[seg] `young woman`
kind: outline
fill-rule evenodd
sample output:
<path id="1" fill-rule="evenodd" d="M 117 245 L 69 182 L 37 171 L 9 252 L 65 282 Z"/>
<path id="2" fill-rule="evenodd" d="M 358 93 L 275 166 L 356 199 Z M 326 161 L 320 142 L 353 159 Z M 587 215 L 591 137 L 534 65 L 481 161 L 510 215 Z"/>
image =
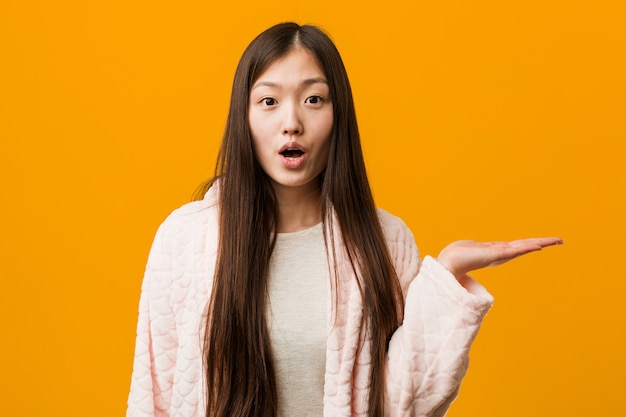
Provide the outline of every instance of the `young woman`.
<path id="1" fill-rule="evenodd" d="M 493 300 L 486 290 L 466 274 L 472 270 L 497 264 L 562 241 L 557 238 L 526 239 L 521 241 L 482 243 L 463 241 L 450 244 L 436 258 L 420 259 L 411 233 L 401 220 L 375 207 L 365 171 L 350 85 L 339 54 L 330 39 L 316 27 L 285 23 L 266 30 L 247 47 L 236 70 L 228 119 L 214 178 L 201 190 L 202 198 L 173 212 L 159 228 L 150 254 L 142 289 L 135 360 L 127 416 L 231 417 L 256 416 L 443 416 L 457 393 L 467 367 L 468 350 Z"/>

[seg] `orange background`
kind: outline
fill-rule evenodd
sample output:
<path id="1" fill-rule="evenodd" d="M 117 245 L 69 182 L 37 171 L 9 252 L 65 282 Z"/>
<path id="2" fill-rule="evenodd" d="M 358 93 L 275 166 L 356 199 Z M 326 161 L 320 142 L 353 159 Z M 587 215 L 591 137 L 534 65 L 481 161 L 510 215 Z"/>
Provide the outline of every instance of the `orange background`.
<path id="1" fill-rule="evenodd" d="M 625 415 L 626 331 L 624 304 L 625 167 L 626 15 L 622 1 L 469 1 L 341 2 L 322 0 L 297 6 L 292 0 L 271 2 L 4 0 L 0 5 L 0 174 L 2 181 L 0 323 L 2 327 L 0 395 L 3 416 L 112 416 L 124 413 L 132 365 L 137 306 L 142 275 L 151 240 L 160 222 L 171 210 L 188 201 L 195 187 L 211 174 L 226 116 L 231 79 L 239 56 L 254 34 L 284 19 L 317 24 L 328 30 L 342 53 L 353 85 L 369 171 L 378 205 L 402 217 L 413 230 L 423 253 L 436 254 L 447 242 L 462 238 L 485 240 L 547 235 L 561 235 L 567 244 L 474 274 L 497 298 L 472 351 L 472 366 L 449 416 L 566 416 Z"/>

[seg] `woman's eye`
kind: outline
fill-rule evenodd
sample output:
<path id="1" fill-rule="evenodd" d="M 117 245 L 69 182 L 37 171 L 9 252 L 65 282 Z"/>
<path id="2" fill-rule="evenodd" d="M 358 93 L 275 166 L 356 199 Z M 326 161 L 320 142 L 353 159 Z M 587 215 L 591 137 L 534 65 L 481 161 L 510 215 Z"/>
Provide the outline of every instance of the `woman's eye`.
<path id="1" fill-rule="evenodd" d="M 261 103 L 267 106 L 272 106 L 276 104 L 276 100 L 273 98 L 269 98 L 263 98 L 261 101 Z"/>
<path id="2" fill-rule="evenodd" d="M 305 102 L 311 104 L 317 104 L 322 102 L 322 97 L 318 96 L 311 96 L 306 99 Z"/>

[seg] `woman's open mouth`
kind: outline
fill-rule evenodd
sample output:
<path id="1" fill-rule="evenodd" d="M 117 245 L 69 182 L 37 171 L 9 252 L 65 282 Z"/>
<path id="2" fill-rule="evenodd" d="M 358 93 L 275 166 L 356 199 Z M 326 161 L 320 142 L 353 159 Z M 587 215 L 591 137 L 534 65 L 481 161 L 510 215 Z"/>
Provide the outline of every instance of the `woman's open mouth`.
<path id="1" fill-rule="evenodd" d="M 285 145 L 279 152 L 279 154 L 285 167 L 289 169 L 295 169 L 300 167 L 304 162 L 307 158 L 307 153 L 299 144 L 295 143 L 291 143 Z"/>
<path id="2" fill-rule="evenodd" d="M 289 148 L 279 153 L 283 156 L 288 159 L 297 159 L 301 157 L 304 153 L 302 150 L 293 148 Z"/>

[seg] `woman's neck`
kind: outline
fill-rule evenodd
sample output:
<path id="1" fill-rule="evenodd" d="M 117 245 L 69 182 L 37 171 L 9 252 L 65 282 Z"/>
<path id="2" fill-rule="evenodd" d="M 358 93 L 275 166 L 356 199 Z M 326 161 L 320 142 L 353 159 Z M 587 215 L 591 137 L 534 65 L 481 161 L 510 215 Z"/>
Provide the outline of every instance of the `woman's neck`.
<path id="1" fill-rule="evenodd" d="M 274 189 L 277 201 L 278 211 L 277 228 L 277 232 L 282 233 L 287 233 L 307 229 L 321 222 L 321 194 L 319 189 L 315 183 L 310 187 L 293 187 L 275 186 Z"/>

